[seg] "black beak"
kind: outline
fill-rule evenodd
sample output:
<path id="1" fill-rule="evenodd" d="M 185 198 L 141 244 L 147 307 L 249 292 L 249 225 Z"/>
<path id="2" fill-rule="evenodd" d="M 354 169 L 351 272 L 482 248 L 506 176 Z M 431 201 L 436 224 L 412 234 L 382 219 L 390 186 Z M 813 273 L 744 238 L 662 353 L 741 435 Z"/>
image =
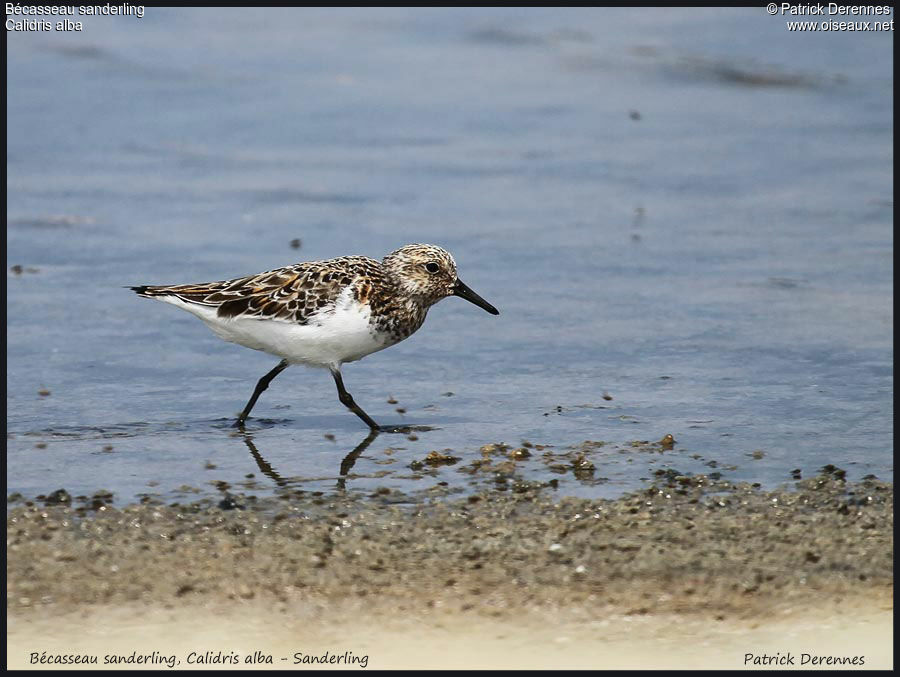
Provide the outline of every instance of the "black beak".
<path id="1" fill-rule="evenodd" d="M 499 311 L 492 305 L 486 301 L 461 281 L 458 278 L 453 288 L 453 294 L 462 298 L 482 308 L 489 313 L 493 315 L 499 315 Z"/>

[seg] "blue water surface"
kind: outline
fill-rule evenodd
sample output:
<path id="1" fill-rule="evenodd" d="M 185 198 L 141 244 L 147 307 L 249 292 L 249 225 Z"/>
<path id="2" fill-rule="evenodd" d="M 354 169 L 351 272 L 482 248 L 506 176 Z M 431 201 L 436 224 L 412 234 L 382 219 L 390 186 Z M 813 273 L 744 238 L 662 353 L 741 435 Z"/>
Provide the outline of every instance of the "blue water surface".
<path id="1" fill-rule="evenodd" d="M 346 386 L 376 421 L 434 427 L 412 435 L 380 435 L 358 457 L 345 488 L 466 491 L 498 483 L 491 473 L 463 473 L 487 443 L 548 445 L 517 463 L 519 477 L 540 482 L 557 479 L 559 495 L 611 496 L 650 484 L 657 470 L 710 473 L 772 487 L 833 462 L 855 479 L 871 474 L 893 479 L 893 33 L 793 33 L 761 8 L 680 8 L 235 9 L 147 7 L 144 17 L 86 17 L 81 32 L 7 32 L 7 489 L 31 496 L 64 487 L 73 495 L 107 489 L 123 502 L 149 492 L 167 500 L 194 487 L 211 494 L 254 477 L 256 493 L 288 486 L 324 491 L 335 487 L 343 457 L 366 438 L 365 426 L 339 403 L 328 372 L 296 368 L 283 372 L 262 397 L 243 436 L 228 425 L 277 358 L 222 342 L 187 312 L 136 297 L 124 285 L 188 283 L 237 277 L 292 263 L 349 254 L 379 257 L 408 242 L 433 242 L 453 251 L 463 280 L 502 311 L 496 318 L 455 297 L 434 306 L 424 327 L 409 340 L 344 368 Z M 586 454 L 596 470 L 589 478 L 560 470 L 584 440 L 606 442 Z M 417 471 L 413 462 L 450 448 L 458 463 Z M 677 440 L 673 450 L 642 448 L 668 434 Z"/>

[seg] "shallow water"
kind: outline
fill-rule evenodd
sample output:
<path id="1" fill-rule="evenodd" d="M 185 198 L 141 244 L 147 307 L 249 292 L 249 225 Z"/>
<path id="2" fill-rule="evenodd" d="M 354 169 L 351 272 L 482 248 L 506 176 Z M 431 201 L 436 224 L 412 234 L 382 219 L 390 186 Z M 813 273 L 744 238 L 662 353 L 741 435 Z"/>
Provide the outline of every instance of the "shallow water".
<path id="1" fill-rule="evenodd" d="M 469 491 L 473 485 L 507 487 L 490 472 L 465 473 L 487 442 L 550 444 L 517 463 L 517 478 L 557 482 L 560 495 L 610 496 L 651 483 L 657 470 L 709 474 L 774 486 L 833 462 L 855 479 L 870 474 L 893 479 L 892 33 L 792 33 L 761 9 L 531 9 L 379 10 L 148 8 L 145 17 L 90 17 L 81 33 L 8 33 L 7 342 L 8 490 L 34 495 L 64 487 L 74 495 L 106 488 L 123 501 L 147 493 L 169 498 L 236 487 L 263 493 L 285 487 L 325 491 L 337 486 L 343 458 L 366 439 L 366 429 L 338 401 L 328 372 L 293 368 L 278 377 L 257 405 L 245 436 L 228 427 L 276 358 L 222 342 L 186 312 L 136 297 L 123 285 L 197 282 L 246 275 L 294 262 L 357 253 L 380 257 L 406 242 L 435 242 L 454 252 L 463 280 L 502 311 L 496 318 L 457 298 L 434 306 L 423 329 L 407 341 L 343 369 L 348 390 L 377 421 L 434 427 L 414 436 L 383 434 L 363 450 L 342 486 L 352 490 Z M 448 447 L 458 463 L 416 470 L 409 465 Z M 575 473 L 578 455 L 567 448 L 584 440 L 604 441 L 583 451 L 594 472 Z M 677 441 L 672 450 L 632 442 L 659 440 L 668 433 Z"/>

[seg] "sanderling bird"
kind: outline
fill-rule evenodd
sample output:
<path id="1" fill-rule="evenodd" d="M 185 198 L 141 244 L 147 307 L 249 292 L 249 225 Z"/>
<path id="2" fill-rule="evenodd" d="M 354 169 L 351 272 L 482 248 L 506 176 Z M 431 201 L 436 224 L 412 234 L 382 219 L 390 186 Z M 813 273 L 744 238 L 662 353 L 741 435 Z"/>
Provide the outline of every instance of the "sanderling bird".
<path id="1" fill-rule="evenodd" d="M 130 286 L 140 296 L 162 300 L 198 316 L 219 338 L 283 358 L 276 367 L 261 378 L 234 426 L 242 427 L 261 393 L 266 390 L 272 380 L 292 363 L 329 369 L 337 387 L 339 400 L 374 430 L 383 430 L 356 403 L 343 384 L 341 366 L 404 340 L 421 327 L 431 306 L 446 297 L 456 295 L 497 316 L 500 312 L 458 279 L 455 261 L 448 251 L 430 244 L 409 244 L 387 255 L 381 262 L 364 256 L 350 256 L 292 265 L 251 276 L 216 282 L 167 286 Z"/>

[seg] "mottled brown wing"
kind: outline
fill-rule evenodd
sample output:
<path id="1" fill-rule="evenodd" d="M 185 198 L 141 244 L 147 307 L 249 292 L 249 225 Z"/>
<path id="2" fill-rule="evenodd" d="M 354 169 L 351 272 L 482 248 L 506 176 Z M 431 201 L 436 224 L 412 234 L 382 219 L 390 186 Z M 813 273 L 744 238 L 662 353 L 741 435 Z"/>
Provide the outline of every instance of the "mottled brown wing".
<path id="1" fill-rule="evenodd" d="M 188 303 L 216 307 L 218 317 L 228 318 L 240 316 L 248 318 L 273 319 L 306 324 L 311 316 L 324 307 L 334 302 L 345 287 L 352 284 L 360 276 L 380 275 L 380 263 L 365 257 L 343 257 L 326 261 L 303 263 L 246 277 L 223 281 L 190 285 L 135 287 L 135 291 L 143 296 L 174 296 Z"/>

